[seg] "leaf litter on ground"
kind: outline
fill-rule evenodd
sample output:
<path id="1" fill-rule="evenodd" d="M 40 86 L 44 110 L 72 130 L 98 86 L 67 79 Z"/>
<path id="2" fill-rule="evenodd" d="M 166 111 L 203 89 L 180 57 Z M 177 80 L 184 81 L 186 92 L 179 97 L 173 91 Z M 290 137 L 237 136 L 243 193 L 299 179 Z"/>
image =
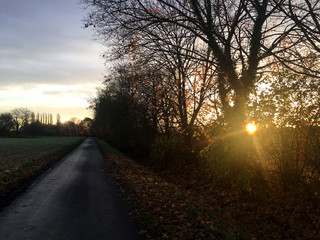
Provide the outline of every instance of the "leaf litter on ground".
<path id="1" fill-rule="evenodd" d="M 179 187 L 179 186 L 168 182 L 145 167 L 135 162 L 124 155 L 108 154 L 104 156 L 121 192 L 132 209 L 132 215 L 137 221 L 140 228 L 140 234 L 147 239 L 244 239 L 253 239 L 242 227 L 236 226 L 234 222 L 231 222 L 223 216 L 223 209 L 219 206 L 213 206 L 209 205 L 203 201 L 203 197 L 192 194 L 192 192 Z"/>

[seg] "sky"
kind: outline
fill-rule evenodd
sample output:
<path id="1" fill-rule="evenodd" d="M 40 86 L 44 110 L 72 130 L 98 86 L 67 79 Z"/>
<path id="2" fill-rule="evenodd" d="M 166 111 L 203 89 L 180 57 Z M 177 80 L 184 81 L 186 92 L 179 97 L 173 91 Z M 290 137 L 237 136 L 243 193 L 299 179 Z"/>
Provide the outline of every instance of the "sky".
<path id="1" fill-rule="evenodd" d="M 92 98 L 103 80 L 104 73 L 106 69 L 105 62 L 101 57 L 104 47 L 94 39 L 92 30 L 83 27 L 83 19 L 87 13 L 83 5 L 79 4 L 79 0 L 0 0 L 0 113 L 9 112 L 14 108 L 23 107 L 37 113 L 51 113 L 54 117 L 59 113 L 63 121 L 73 117 L 82 119 L 86 117 L 92 117 L 92 112 L 88 108 L 88 99 Z"/>

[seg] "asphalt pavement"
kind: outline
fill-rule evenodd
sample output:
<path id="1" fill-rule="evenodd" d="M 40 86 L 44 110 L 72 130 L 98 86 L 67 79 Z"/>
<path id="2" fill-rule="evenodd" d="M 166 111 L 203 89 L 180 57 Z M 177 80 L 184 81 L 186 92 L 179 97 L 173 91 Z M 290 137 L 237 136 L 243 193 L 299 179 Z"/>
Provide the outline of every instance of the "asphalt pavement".
<path id="1" fill-rule="evenodd" d="M 8 206 L 0 212 L 0 240 L 37 240 L 132 240 L 141 239 L 134 221 L 130 218 L 129 209 L 118 193 L 118 191 L 111 178 L 102 156 L 94 140 L 88 137 L 81 145 L 43 174 L 23 193 L 19 196 Z"/>

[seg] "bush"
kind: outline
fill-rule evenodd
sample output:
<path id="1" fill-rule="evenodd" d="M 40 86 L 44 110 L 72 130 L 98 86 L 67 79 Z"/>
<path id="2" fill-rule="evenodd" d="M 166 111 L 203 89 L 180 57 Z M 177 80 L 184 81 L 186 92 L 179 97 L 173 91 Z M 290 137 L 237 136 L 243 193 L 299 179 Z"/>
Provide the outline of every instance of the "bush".
<path id="1" fill-rule="evenodd" d="M 318 176 L 320 176 L 320 127 L 318 126 L 311 126 L 307 129 L 306 142 L 306 148 L 305 153 L 306 157 L 309 167 L 315 171 Z"/>
<path id="2" fill-rule="evenodd" d="M 236 152 L 232 150 L 232 145 L 230 142 L 221 140 L 216 142 L 208 147 L 202 154 L 201 163 L 202 161 L 202 168 L 207 175 L 216 181 L 216 180 L 220 180 L 225 181 L 230 184 L 234 187 L 239 187 L 249 191 L 251 188 L 251 183 L 254 181 L 253 178 L 257 169 L 255 169 L 256 163 L 252 158 L 244 158 Z"/>
<path id="3" fill-rule="evenodd" d="M 178 166 L 184 163 L 185 159 L 185 155 L 186 155 L 184 147 L 184 142 L 181 136 L 177 134 L 173 134 L 169 136 L 171 137 L 165 136 L 160 136 L 156 137 L 152 146 L 151 155 L 152 161 L 151 159 L 151 164 L 154 169 L 161 170 L 171 167 L 175 165 Z"/>
<path id="4" fill-rule="evenodd" d="M 256 147 L 257 135 L 259 134 L 249 135 L 243 131 L 232 133 L 221 124 L 216 124 L 211 127 L 211 130 L 206 130 L 207 145 L 200 153 L 200 166 L 203 172 L 210 178 L 215 181 L 222 181 L 235 187 L 238 187 L 248 191 L 259 183 L 265 182 L 263 173 Z"/>
<path id="5" fill-rule="evenodd" d="M 274 169 L 279 181 L 282 186 L 286 189 L 291 186 L 294 186 L 301 182 L 305 166 L 305 161 L 304 157 L 301 153 L 303 146 L 303 142 L 305 138 L 301 135 L 297 129 L 286 127 L 279 128 L 269 128 L 265 135 L 264 144 L 267 154 L 269 165 L 271 170 Z"/>

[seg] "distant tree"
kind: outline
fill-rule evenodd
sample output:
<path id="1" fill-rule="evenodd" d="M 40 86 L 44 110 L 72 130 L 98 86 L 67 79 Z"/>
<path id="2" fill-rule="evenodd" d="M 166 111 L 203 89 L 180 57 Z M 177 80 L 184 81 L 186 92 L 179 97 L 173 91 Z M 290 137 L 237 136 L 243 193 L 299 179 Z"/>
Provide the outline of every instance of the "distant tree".
<path id="1" fill-rule="evenodd" d="M 15 126 L 16 135 L 19 135 L 24 127 L 28 125 L 30 123 L 32 114 L 32 113 L 33 112 L 26 108 L 16 108 L 11 111 L 11 114 L 14 120 Z"/>
<path id="2" fill-rule="evenodd" d="M 67 136 L 79 136 L 80 134 L 79 128 L 80 120 L 74 117 L 60 125 L 59 130 L 60 128 L 60 135 Z"/>
<path id="3" fill-rule="evenodd" d="M 0 136 L 9 136 L 12 129 L 13 131 L 15 124 L 15 123 L 13 118 L 11 114 L 12 113 L 3 113 L 1 114 L 0 115 Z"/>
<path id="4" fill-rule="evenodd" d="M 53 123 L 53 116 L 50 112 L 49 117 L 49 125 L 52 125 Z"/>
<path id="5" fill-rule="evenodd" d="M 61 118 L 60 114 L 57 114 L 56 117 L 56 134 L 59 135 L 61 134 L 61 130 L 62 126 L 61 122 Z"/>
<path id="6" fill-rule="evenodd" d="M 43 123 L 43 115 L 41 114 L 39 114 L 39 122 L 42 123 Z"/>
<path id="7" fill-rule="evenodd" d="M 33 111 L 31 114 L 31 123 L 33 123 L 36 121 L 35 117 L 36 119 L 35 114 Z"/>
<path id="8" fill-rule="evenodd" d="M 46 134 L 46 130 L 44 126 L 38 121 L 36 121 L 29 124 L 23 128 L 23 134 L 26 135 L 31 135 L 33 137 L 41 135 L 48 135 Z"/>
<path id="9" fill-rule="evenodd" d="M 61 118 L 60 114 L 57 114 L 56 119 L 56 123 L 57 125 L 61 124 Z"/>
<path id="10" fill-rule="evenodd" d="M 84 119 L 80 121 L 79 126 L 80 135 L 84 135 L 87 136 L 91 134 L 91 128 L 93 121 L 91 118 L 87 117 L 85 118 Z"/>
<path id="11" fill-rule="evenodd" d="M 48 114 L 46 113 L 44 113 L 44 123 L 43 124 L 47 125 L 48 123 Z"/>
<path id="12" fill-rule="evenodd" d="M 91 108 L 94 112 L 94 119 L 93 126 L 97 135 L 107 140 L 124 152 L 137 155 L 145 155 L 148 153 L 148 149 L 152 142 L 153 135 L 151 119 L 149 118 L 148 105 L 143 104 L 146 102 L 140 100 L 145 97 L 146 92 L 142 93 L 136 92 L 136 89 L 131 87 L 133 76 L 130 71 L 122 71 L 124 68 L 119 68 L 120 72 L 116 71 L 111 80 L 106 83 L 105 88 L 100 90 L 97 97 L 91 101 Z"/>

